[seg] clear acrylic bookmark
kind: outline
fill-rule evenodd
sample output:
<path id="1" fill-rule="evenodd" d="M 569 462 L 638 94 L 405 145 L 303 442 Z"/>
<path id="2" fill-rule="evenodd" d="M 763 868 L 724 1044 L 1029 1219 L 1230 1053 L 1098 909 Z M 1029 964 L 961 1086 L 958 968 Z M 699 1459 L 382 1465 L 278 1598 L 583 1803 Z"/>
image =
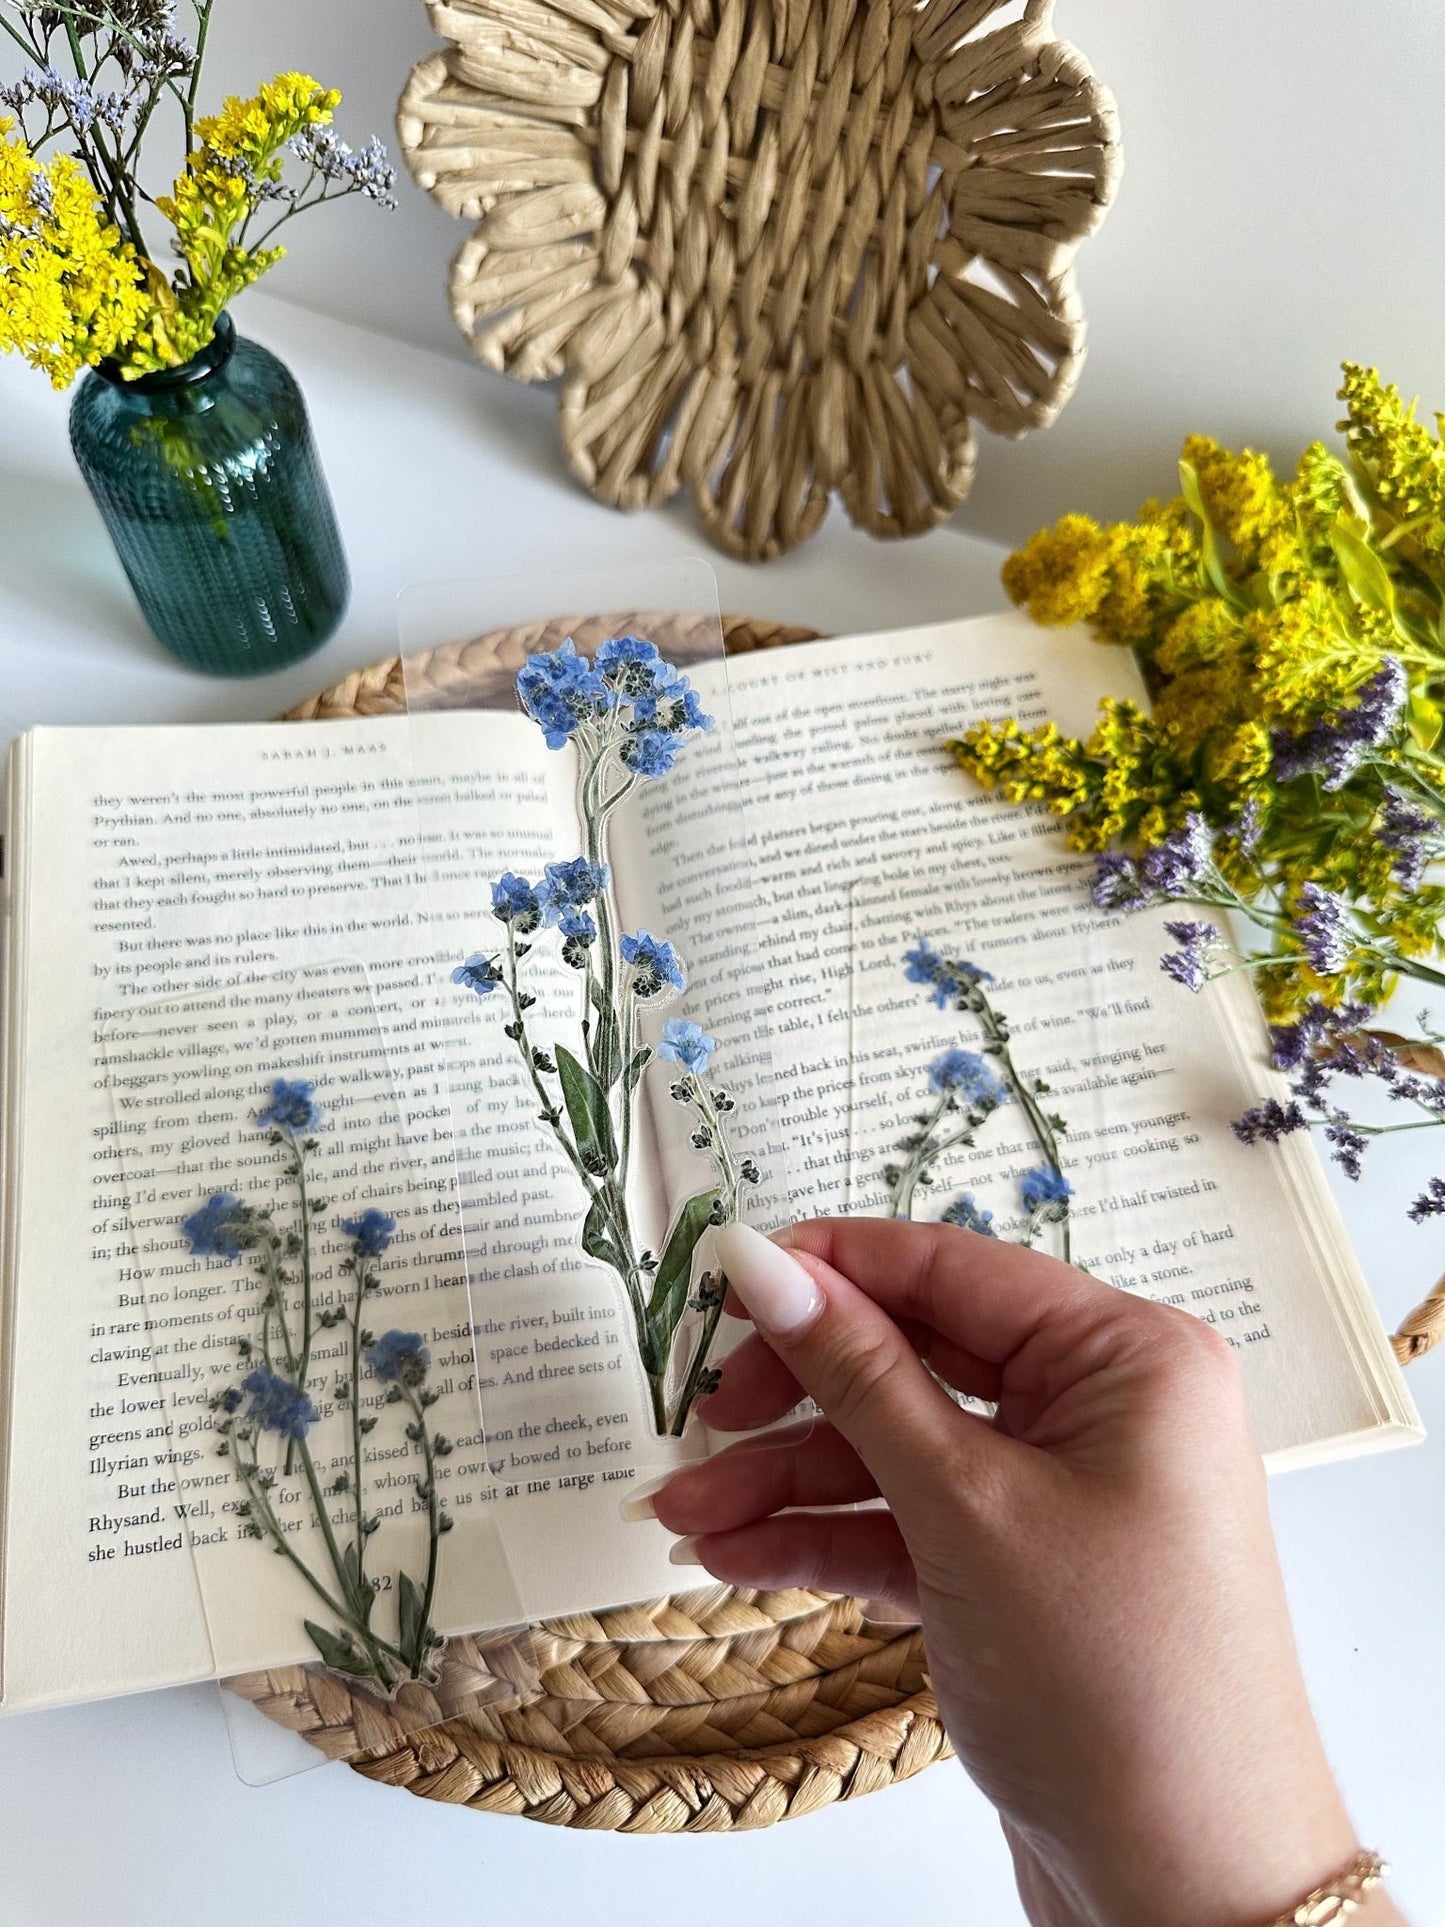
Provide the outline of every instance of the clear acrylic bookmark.
<path id="1" fill-rule="evenodd" d="M 790 1189 L 775 1104 L 765 976 L 715 581 L 704 564 L 684 563 L 641 572 L 425 585 L 403 595 L 400 615 L 415 772 L 434 798 L 425 852 L 432 930 L 446 947 L 451 1016 L 445 1041 L 486 1394 L 497 1437 L 510 1433 L 516 1477 L 594 1493 L 596 1532 L 611 1530 L 620 1493 L 712 1448 L 703 1403 L 742 1328 L 726 1317 L 715 1233 L 734 1218 L 770 1227 L 790 1216 Z M 527 1569 L 528 1552 L 512 1544 L 514 1570 Z"/>
<path id="2" fill-rule="evenodd" d="M 150 1355 L 141 1376 L 166 1468 L 148 1491 L 159 1553 L 186 1548 L 227 1720 L 239 1776 L 255 1783 L 412 1737 L 450 1716 L 513 1706 L 536 1684 L 535 1662 L 494 1509 L 501 1481 L 483 1421 L 446 1091 L 441 1081 L 395 1070 L 392 1028 L 421 1021 L 377 1000 L 367 964 L 340 960 L 264 975 L 236 971 L 210 989 L 113 1012 L 103 1026 L 111 1137 Z M 275 1720 L 307 1735 L 307 1746 L 278 1731 Z"/>

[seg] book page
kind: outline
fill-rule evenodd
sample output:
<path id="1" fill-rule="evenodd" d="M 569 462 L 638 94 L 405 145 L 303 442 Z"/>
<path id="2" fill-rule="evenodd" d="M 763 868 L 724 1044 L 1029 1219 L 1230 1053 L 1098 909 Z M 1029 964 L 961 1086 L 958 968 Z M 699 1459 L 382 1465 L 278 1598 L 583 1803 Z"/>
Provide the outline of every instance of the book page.
<path id="1" fill-rule="evenodd" d="M 463 956 L 496 945 L 488 881 L 576 854 L 572 772 L 522 716 L 464 713 L 301 726 L 36 732 L 22 743 L 15 913 L 7 1290 L 4 1698 L 9 1707 L 141 1689 L 254 1662 L 255 1651 L 211 1652 L 181 1522 L 175 1481 L 212 1476 L 206 1397 L 234 1376 L 234 1348 L 211 1345 L 224 1301 L 178 1231 L 196 1188 L 241 1190 L 249 1142 L 178 1073 L 207 1050 L 203 1034 L 125 1045 L 114 1015 L 198 992 L 218 996 L 311 964 L 346 961 L 364 968 L 402 1110 L 409 1153 L 452 1181 L 452 1110 L 466 1121 L 474 1324 L 425 1332 L 434 1355 L 464 1379 L 474 1344 L 486 1443 L 465 1464 L 474 1504 L 495 1507 L 519 1597 L 534 1617 L 669 1591 L 668 1535 L 648 1522 L 619 1530 L 616 1506 L 644 1442 L 645 1414 L 629 1378 L 620 1308 L 576 1247 L 575 1204 L 543 1135 L 514 1129 L 518 1066 L 497 1014 L 448 980 Z M 278 1028 L 258 1073 L 343 1080 L 376 1044 L 373 1029 L 278 1005 Z M 335 1115 L 336 1155 L 368 1201 L 385 1204 L 374 1148 L 340 1107 Z M 124 1154 L 129 1104 L 170 1121 L 165 1177 Z M 172 1192 L 174 1226 L 133 1236 L 118 1193 L 145 1194 L 148 1175 Z M 146 1327 L 146 1292 L 169 1291 L 184 1352 L 155 1358 Z M 212 1497 L 216 1531 L 233 1531 L 219 1486 Z M 542 997 L 576 995 L 559 973 Z"/>
<path id="2" fill-rule="evenodd" d="M 1100 694 L 1141 694 L 1130 657 L 1075 633 L 1047 634 L 1018 616 L 747 655 L 729 667 L 735 722 L 746 787 L 755 888 L 767 961 L 781 1123 L 790 1141 L 797 1216 L 847 1210 L 857 1184 L 863 1209 L 882 1204 L 867 1180 L 916 1104 L 918 989 L 903 982 L 902 952 L 922 937 L 1019 976 L 1047 952 L 1030 1008 L 1040 1067 L 1066 1109 L 1070 1092 L 1087 1099 L 1080 1137 L 1066 1142 L 1082 1163 L 1081 1258 L 1098 1276 L 1213 1319 L 1236 1343 L 1262 1448 L 1287 1457 L 1332 1438 L 1416 1421 L 1309 1145 L 1246 1149 L 1230 1137 L 1228 1122 L 1273 1085 L 1263 1059 L 1261 1019 L 1237 978 L 1193 998 L 1161 973 L 1161 913 L 1105 922 L 1088 901 L 1090 862 L 1067 851 L 1057 818 L 983 792 L 957 769 L 942 745 L 975 719 L 1007 715 L 1087 733 Z M 862 1013 L 862 1038 L 854 1035 L 852 925 L 855 890 L 874 902 Z M 690 876 L 708 878 L 705 810 L 698 831 L 657 821 L 656 837 L 693 836 Z M 851 1103 L 867 1088 L 857 1148 L 864 1170 L 850 1175 Z M 1019 1163 L 1018 1129 L 1001 1127 L 1006 1155 Z"/>

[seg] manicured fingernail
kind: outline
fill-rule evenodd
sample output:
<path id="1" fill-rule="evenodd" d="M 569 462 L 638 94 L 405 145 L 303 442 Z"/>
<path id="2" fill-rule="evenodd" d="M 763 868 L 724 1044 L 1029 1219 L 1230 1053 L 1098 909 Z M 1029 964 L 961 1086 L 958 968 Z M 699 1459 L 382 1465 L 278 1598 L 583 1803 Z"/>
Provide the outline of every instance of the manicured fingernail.
<path id="1" fill-rule="evenodd" d="M 676 1566 L 701 1567 L 703 1563 L 697 1553 L 698 1538 L 694 1536 L 684 1536 L 678 1538 L 669 1550 L 669 1562 Z"/>
<path id="2" fill-rule="evenodd" d="M 636 1481 L 619 1504 L 620 1517 L 625 1521 L 635 1521 L 656 1518 L 654 1499 L 676 1476 L 675 1472 L 668 1472 L 651 1479 Z"/>
<path id="3" fill-rule="evenodd" d="M 808 1325 L 823 1305 L 823 1296 L 810 1274 L 777 1244 L 746 1224 L 729 1224 L 719 1233 L 716 1244 L 717 1258 L 729 1282 L 761 1330 L 785 1337 Z"/>

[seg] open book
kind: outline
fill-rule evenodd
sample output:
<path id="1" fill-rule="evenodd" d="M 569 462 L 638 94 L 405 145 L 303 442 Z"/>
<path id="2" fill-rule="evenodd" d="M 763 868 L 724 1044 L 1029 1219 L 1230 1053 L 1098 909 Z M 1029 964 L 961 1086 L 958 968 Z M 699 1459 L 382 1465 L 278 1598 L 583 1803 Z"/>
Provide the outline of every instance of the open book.
<path id="1" fill-rule="evenodd" d="M 319 724 L 34 731 L 13 748 L 8 775 L 0 1364 L 0 1694 L 7 1710 L 134 1690 L 307 1657 L 285 1567 L 242 1539 L 227 1467 L 208 1452 L 208 1396 L 236 1372 L 222 1266 L 188 1252 L 177 1222 L 250 1160 L 235 1022 L 261 1024 L 250 1057 L 265 1076 L 304 1074 L 335 1100 L 385 1061 L 396 1142 L 387 1155 L 365 1102 L 333 1102 L 327 1154 L 343 1208 L 385 1202 L 407 1234 L 389 1289 L 425 1291 L 452 1213 L 466 1217 L 472 1315 L 441 1322 L 415 1297 L 410 1316 L 456 1392 L 479 1388 L 483 1440 L 448 1463 L 458 1518 L 487 1516 L 498 1583 L 438 1595 L 438 1625 L 557 1615 L 674 1591 L 665 1531 L 618 1518 L 629 1480 L 659 1463 L 637 1374 L 605 1369 L 612 1288 L 577 1247 L 575 1182 L 519 1101 L 515 1052 L 494 1012 L 447 981 L 452 963 L 496 941 L 487 880 L 576 854 L 574 775 L 521 714 L 470 712 Z M 1003 616 L 736 658 L 727 671 L 752 858 L 740 867 L 708 795 L 722 765 L 701 760 L 684 808 L 643 808 L 616 879 L 624 920 L 682 932 L 697 1017 L 720 1042 L 720 1064 L 745 1065 L 757 1033 L 756 970 L 739 967 L 731 898 L 751 899 L 770 1016 L 777 1127 L 793 1216 L 878 1205 L 877 1170 L 918 1076 L 918 997 L 897 996 L 901 951 L 921 939 L 972 957 L 1027 1003 L 1019 1035 L 1073 1126 L 1063 1152 L 1076 1190 L 1075 1258 L 1102 1277 L 1214 1317 L 1237 1344 L 1259 1439 L 1277 1465 L 1408 1442 L 1419 1423 L 1309 1145 L 1244 1149 L 1225 1127 L 1269 1087 L 1260 1016 L 1237 978 L 1193 999 L 1161 976 L 1158 919 L 1099 920 L 1087 907 L 1087 866 L 1065 852 L 1055 821 L 978 793 L 940 747 L 973 718 L 1006 713 L 1085 726 L 1100 693 L 1138 694 L 1124 654 Z M 365 990 L 345 1008 L 315 996 L 316 973 L 342 971 Z M 189 1068 L 209 1052 L 230 1081 L 226 1106 Z M 719 667 L 691 672 L 705 702 L 728 703 Z M 222 1609 L 245 1559 L 247 1611 Z"/>

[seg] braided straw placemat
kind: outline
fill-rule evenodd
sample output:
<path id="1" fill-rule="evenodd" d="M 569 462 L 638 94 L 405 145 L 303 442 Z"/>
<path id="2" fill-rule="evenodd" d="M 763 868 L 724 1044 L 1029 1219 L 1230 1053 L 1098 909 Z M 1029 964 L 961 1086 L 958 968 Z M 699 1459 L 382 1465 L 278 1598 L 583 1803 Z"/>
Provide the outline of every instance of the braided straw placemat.
<path id="1" fill-rule="evenodd" d="M 1114 103 L 1079 52 L 1052 37 L 1052 0 L 428 0 L 434 30 L 450 45 L 414 69 L 397 110 L 400 142 L 417 182 L 452 214 L 478 223 L 452 269 L 452 311 L 480 359 L 524 382 L 563 377 L 557 407 L 571 468 L 602 501 L 631 510 L 689 489 L 709 539 L 749 560 L 779 556 L 816 532 L 836 490 L 853 522 L 877 536 L 916 535 L 946 518 L 967 495 L 974 469 L 973 421 L 1008 437 L 1050 423 L 1070 396 L 1082 361 L 1086 331 L 1071 266 L 1076 249 L 1108 211 L 1121 165 Z"/>
<path id="2" fill-rule="evenodd" d="M 674 1597 L 542 1623 L 534 1629 L 538 1684 L 519 1707 L 473 1707 L 453 1717 L 443 1696 L 435 1704 L 436 1725 L 419 1734 L 390 1719 L 373 1698 L 321 1667 L 280 1668 L 225 1682 L 271 1718 L 366 1776 L 427 1798 L 566 1826 L 633 1832 L 713 1832 L 769 1825 L 909 1778 L 948 1753 L 917 1629 L 872 1623 L 862 1602 L 805 1592 L 760 1593 L 712 1585 Z M 288 720 L 324 720 L 464 704 L 506 689 L 526 654 L 572 637 L 588 647 L 607 633 L 663 633 L 685 645 L 692 627 L 705 636 L 708 621 L 641 609 L 600 617 L 567 617 L 496 631 L 407 659 L 393 658 L 352 674 L 288 712 Z M 1445 1337 L 1444 1279 L 1392 1340 L 1402 1364 Z M 812 639 L 806 628 L 724 616 L 726 646 L 734 654 Z M 499 1670 L 484 1641 L 448 1641 L 442 1689 Z"/>
<path id="3" fill-rule="evenodd" d="M 450 1640 L 432 1727 L 419 1734 L 413 1709 L 407 1731 L 367 1694 L 319 1666 L 280 1668 L 225 1682 L 272 1719 L 368 1777 L 428 1798 L 565 1826 L 632 1832 L 715 1832 L 764 1826 L 907 1779 L 948 1753 L 917 1629 L 871 1623 L 861 1602 L 806 1592 L 762 1593 L 709 1584 L 669 1599 L 541 1623 L 534 1630 L 537 1684 L 518 1705 L 483 1706 L 449 1717 L 447 1682 L 455 1676 L 460 1688 L 497 1667 L 482 1641 Z M 486 700 L 510 683 L 525 654 L 572 637 L 586 646 L 608 633 L 666 634 L 675 645 L 710 623 L 644 610 L 515 627 L 356 672 L 288 713 L 291 720 L 324 720 Z M 724 617 L 726 645 L 734 653 L 810 639 L 809 629 Z"/>

